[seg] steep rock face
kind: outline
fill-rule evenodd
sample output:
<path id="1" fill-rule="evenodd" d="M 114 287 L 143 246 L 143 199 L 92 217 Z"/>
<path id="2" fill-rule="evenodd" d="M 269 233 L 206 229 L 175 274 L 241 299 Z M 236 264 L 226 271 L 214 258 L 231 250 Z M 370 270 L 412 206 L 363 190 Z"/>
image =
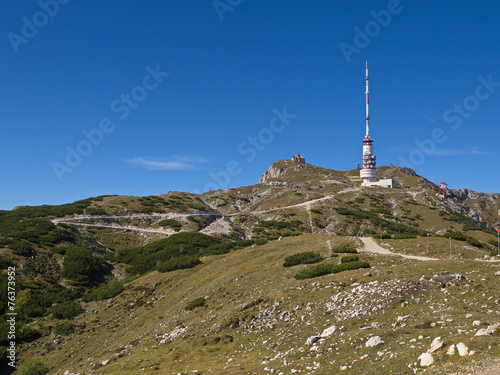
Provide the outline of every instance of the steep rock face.
<path id="1" fill-rule="evenodd" d="M 301 184 L 311 182 L 311 179 L 317 182 L 322 181 L 335 182 L 342 182 L 346 179 L 343 172 L 333 170 L 319 167 L 310 164 L 294 162 L 289 160 L 280 160 L 273 163 L 262 175 L 259 180 L 260 183 L 271 184 L 278 182 L 297 183 Z"/>
<path id="2" fill-rule="evenodd" d="M 277 167 L 273 164 L 267 169 L 259 179 L 260 184 L 261 183 L 266 183 L 274 179 L 279 178 L 284 174 L 285 170 L 285 168 L 281 168 Z"/>
<path id="3" fill-rule="evenodd" d="M 298 176 L 304 171 L 309 168 L 316 168 L 303 163 L 298 163 L 285 160 L 281 160 L 273 163 L 262 175 L 259 180 L 260 183 L 268 183 L 272 181 L 288 179 L 286 177 L 290 178 L 293 176 Z"/>
<path id="4" fill-rule="evenodd" d="M 412 169 L 407 167 L 404 167 L 399 169 L 406 174 L 410 175 L 411 176 L 419 176 L 416 172 L 416 171 Z"/>
<path id="5" fill-rule="evenodd" d="M 451 189 L 452 194 L 458 198 L 463 200 L 468 199 L 478 199 L 484 201 L 492 201 L 492 202 L 500 199 L 500 194 L 496 193 L 484 193 L 471 190 L 467 189 Z"/>

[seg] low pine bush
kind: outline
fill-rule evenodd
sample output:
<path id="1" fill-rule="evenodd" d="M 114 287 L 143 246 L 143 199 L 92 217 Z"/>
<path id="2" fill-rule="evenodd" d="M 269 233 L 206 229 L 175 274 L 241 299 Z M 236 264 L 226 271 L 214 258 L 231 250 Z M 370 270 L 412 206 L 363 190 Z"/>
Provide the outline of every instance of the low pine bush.
<path id="1" fill-rule="evenodd" d="M 200 307 L 204 305 L 206 301 L 204 297 L 199 297 L 194 300 L 190 302 L 185 306 L 185 310 L 190 311 L 194 310 L 195 308 Z"/>
<path id="2" fill-rule="evenodd" d="M 17 372 L 20 375 L 44 375 L 48 374 L 50 370 L 49 369 L 45 362 L 39 359 L 28 359 L 19 369 Z"/>
<path id="3" fill-rule="evenodd" d="M 350 262 L 359 261 L 359 256 L 345 256 L 340 259 L 341 264 Z"/>
<path id="4" fill-rule="evenodd" d="M 461 232 L 454 231 L 452 232 L 447 232 L 442 236 L 447 238 L 450 237 L 455 240 L 464 241 L 466 241 L 467 237 L 466 235 Z"/>
<path id="5" fill-rule="evenodd" d="M 343 246 L 332 250 L 332 253 L 336 254 L 341 253 L 351 253 L 356 254 L 359 252 L 353 247 L 347 246 Z"/>
<path id="6" fill-rule="evenodd" d="M 76 325 L 72 322 L 62 322 L 64 323 L 57 324 L 54 328 L 54 332 L 59 335 L 69 335 L 74 332 L 75 326 Z"/>
<path id="7" fill-rule="evenodd" d="M 370 264 L 367 262 L 355 261 L 350 262 L 337 265 L 327 264 L 320 264 L 303 270 L 299 272 L 295 275 L 295 279 L 299 280 L 304 279 L 312 278 L 329 274 L 332 274 L 350 270 L 353 270 L 363 268 L 369 268 Z"/>
<path id="8" fill-rule="evenodd" d="M 66 301 L 68 302 L 59 303 L 51 307 L 48 311 L 52 313 L 53 317 L 57 319 L 70 319 L 74 317 L 79 314 L 82 310 L 80 305 L 74 301 Z"/>
<path id="9" fill-rule="evenodd" d="M 121 293 L 124 289 L 123 282 L 116 282 L 104 285 L 103 285 L 93 290 L 88 292 L 83 296 L 83 300 L 86 302 L 94 301 L 98 301 L 112 298 L 116 296 Z"/>
<path id="10" fill-rule="evenodd" d="M 479 248 L 483 248 L 483 244 L 478 240 L 472 237 L 468 236 L 466 239 L 466 242 L 471 245 Z"/>
<path id="11" fill-rule="evenodd" d="M 322 259 L 319 253 L 315 252 L 302 252 L 286 257 L 284 263 L 284 267 L 288 267 L 300 264 L 307 264 L 316 263 L 322 260 Z"/>
<path id="12" fill-rule="evenodd" d="M 417 236 L 412 234 L 397 234 L 392 237 L 394 239 L 412 239 L 417 238 Z"/>
<path id="13" fill-rule="evenodd" d="M 31 256 L 35 253 L 33 249 L 29 243 L 25 241 L 15 241 L 8 245 L 10 249 L 12 249 L 14 254 L 22 256 Z"/>
<path id="14" fill-rule="evenodd" d="M 195 256 L 181 256 L 179 257 L 173 258 L 165 262 L 160 263 L 156 268 L 159 272 L 169 272 L 180 269 L 185 269 L 194 267 L 201 263 L 199 257 Z"/>
<path id="15" fill-rule="evenodd" d="M 182 224 L 180 223 L 176 220 L 172 219 L 166 219 L 162 220 L 157 224 L 163 227 L 170 227 L 176 231 L 180 231 L 181 227 L 182 229 Z"/>

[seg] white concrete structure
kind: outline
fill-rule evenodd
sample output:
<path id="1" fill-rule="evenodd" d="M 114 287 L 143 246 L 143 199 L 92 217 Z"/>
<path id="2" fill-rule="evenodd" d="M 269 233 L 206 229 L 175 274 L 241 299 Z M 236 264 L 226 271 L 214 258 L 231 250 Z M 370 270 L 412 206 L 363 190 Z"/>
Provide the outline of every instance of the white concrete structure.
<path id="1" fill-rule="evenodd" d="M 395 183 L 393 179 L 381 179 L 381 180 L 369 182 L 364 182 L 363 181 L 362 186 L 378 186 L 388 188 L 395 188 Z"/>

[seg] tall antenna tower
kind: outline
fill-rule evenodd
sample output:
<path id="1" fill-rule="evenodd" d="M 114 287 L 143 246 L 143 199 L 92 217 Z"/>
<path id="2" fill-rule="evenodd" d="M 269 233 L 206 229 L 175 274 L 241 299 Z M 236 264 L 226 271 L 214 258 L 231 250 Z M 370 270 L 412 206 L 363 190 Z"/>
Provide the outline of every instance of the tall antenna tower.
<path id="1" fill-rule="evenodd" d="M 366 108 L 365 122 L 366 132 L 365 137 L 362 142 L 363 142 L 362 168 L 360 172 L 360 176 L 363 180 L 362 185 L 366 185 L 374 181 L 376 177 L 376 159 L 373 153 L 373 141 L 370 137 L 370 127 L 369 104 L 369 80 L 368 65 L 368 61 L 366 61 L 366 76 L 365 80 L 366 84 L 365 94 Z"/>

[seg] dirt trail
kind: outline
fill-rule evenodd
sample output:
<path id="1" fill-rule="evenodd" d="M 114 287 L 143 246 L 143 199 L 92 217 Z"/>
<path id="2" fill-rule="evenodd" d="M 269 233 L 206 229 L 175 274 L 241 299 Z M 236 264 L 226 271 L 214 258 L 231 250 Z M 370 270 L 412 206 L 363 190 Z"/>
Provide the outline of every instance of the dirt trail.
<path id="1" fill-rule="evenodd" d="M 154 229 L 142 228 L 134 226 L 125 226 L 117 224 L 107 224 L 87 223 L 69 222 L 68 220 L 67 224 L 75 226 L 88 227 L 97 227 L 113 229 L 117 230 L 134 231 L 145 233 L 158 233 L 162 234 L 169 235 L 176 233 L 175 231 L 168 229 L 160 229 L 162 228 Z"/>
<path id="2" fill-rule="evenodd" d="M 375 240 L 371 237 L 361 237 L 359 238 L 363 243 L 365 247 L 358 250 L 362 251 L 371 252 L 384 255 L 394 255 L 403 257 L 409 259 L 414 259 L 424 261 L 429 261 L 438 260 L 440 259 L 434 258 L 421 256 L 417 256 L 402 254 L 395 253 L 388 250 L 384 248 L 377 244 Z"/>
<path id="3" fill-rule="evenodd" d="M 308 201 L 295 204 L 286 206 L 274 207 L 266 210 L 254 211 L 253 210 L 252 214 L 258 214 L 265 213 L 278 210 L 286 209 L 290 208 L 303 207 L 309 211 L 311 207 L 314 203 L 320 202 L 326 200 L 334 199 L 336 195 L 344 193 L 356 191 L 360 191 L 362 187 L 357 187 L 355 188 L 348 188 L 341 190 L 333 195 L 328 195 L 320 198 L 316 198 Z M 229 217 L 241 214 L 241 212 L 236 213 L 227 215 Z"/>
<path id="4" fill-rule="evenodd" d="M 93 223 L 79 222 L 82 220 L 105 219 L 113 219 L 118 221 L 126 219 L 147 219 L 155 217 L 172 219 L 179 218 L 183 218 L 192 215 L 200 216 L 201 215 L 205 215 L 209 216 L 220 215 L 217 213 L 205 213 L 202 212 L 198 213 L 158 213 L 140 214 L 118 215 L 75 215 L 71 217 L 56 218 L 51 220 L 55 224 L 61 223 L 83 227 L 95 227 L 108 228 L 118 230 L 134 231 L 142 233 L 156 233 L 163 234 L 168 236 L 177 233 L 176 231 L 166 228 L 144 228 L 132 225 L 125 225 L 118 223 Z"/>

